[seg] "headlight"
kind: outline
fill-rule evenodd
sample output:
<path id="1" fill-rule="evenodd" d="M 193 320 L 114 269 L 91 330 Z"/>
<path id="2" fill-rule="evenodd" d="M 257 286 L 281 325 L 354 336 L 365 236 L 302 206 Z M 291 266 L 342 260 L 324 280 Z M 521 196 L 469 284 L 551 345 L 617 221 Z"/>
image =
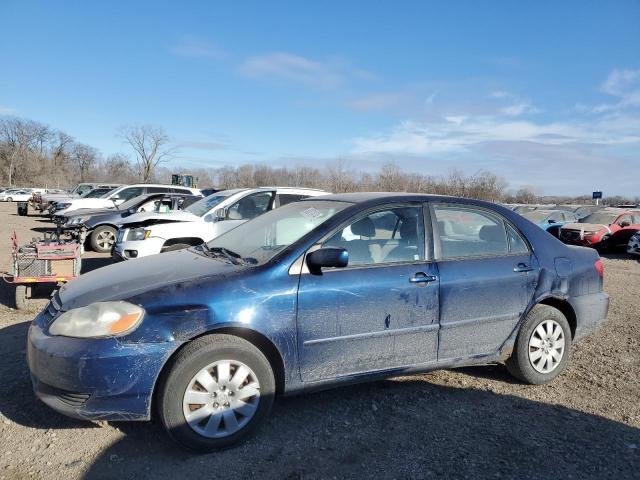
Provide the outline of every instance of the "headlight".
<path id="1" fill-rule="evenodd" d="M 139 306 L 123 301 L 114 301 L 112 302 L 97 302 L 84 307 L 70 310 L 64 313 L 53 322 L 49 329 L 50 335 L 58 335 L 83 338 L 121 336 L 134 330 L 141 322 L 145 311 Z"/>
<path id="2" fill-rule="evenodd" d="M 149 237 L 151 233 L 151 230 L 142 228 L 131 229 L 128 236 L 128 240 L 143 240 Z"/>

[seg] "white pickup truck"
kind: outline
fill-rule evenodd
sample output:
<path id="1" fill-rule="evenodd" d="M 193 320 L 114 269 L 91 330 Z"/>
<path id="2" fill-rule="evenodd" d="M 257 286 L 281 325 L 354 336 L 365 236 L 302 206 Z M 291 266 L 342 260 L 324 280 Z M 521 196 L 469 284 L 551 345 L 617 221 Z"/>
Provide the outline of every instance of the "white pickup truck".
<path id="1" fill-rule="evenodd" d="M 212 240 L 235 227 L 270 210 L 289 203 L 313 196 L 327 195 L 324 191 L 312 189 L 287 187 L 262 187 L 258 188 L 226 190 L 217 192 L 194 203 L 182 211 L 175 211 L 168 213 L 159 213 L 153 212 L 131 215 L 120 226 L 112 256 L 117 260 L 127 260 L 185 248 Z"/>

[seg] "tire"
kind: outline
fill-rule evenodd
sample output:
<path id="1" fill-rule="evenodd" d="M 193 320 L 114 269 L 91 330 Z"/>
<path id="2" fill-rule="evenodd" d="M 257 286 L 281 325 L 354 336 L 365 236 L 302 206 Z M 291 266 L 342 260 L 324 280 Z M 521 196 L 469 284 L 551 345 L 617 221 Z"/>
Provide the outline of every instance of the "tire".
<path id="1" fill-rule="evenodd" d="M 29 297 L 27 294 L 27 285 L 16 285 L 15 290 L 15 305 L 17 310 L 27 310 L 29 303 Z"/>
<path id="2" fill-rule="evenodd" d="M 7 202 L 11 202 L 13 201 L 12 197 L 8 197 L 6 200 Z"/>
<path id="3" fill-rule="evenodd" d="M 187 448 L 200 452 L 207 452 L 231 446 L 252 434 L 269 413 L 273 404 L 275 392 L 274 374 L 269 362 L 262 352 L 246 340 L 228 334 L 213 334 L 194 340 L 178 353 L 160 382 L 157 395 L 158 416 L 170 437 Z M 196 402 L 202 400 L 208 403 L 188 403 L 187 391 L 198 396 Z M 196 377 L 211 381 L 208 388 L 202 388 Z M 238 388 L 242 383 L 234 380 L 236 373 L 245 379 L 243 388 Z M 229 375 L 225 374 L 224 364 L 230 364 Z M 230 379 L 220 383 L 221 375 Z M 236 420 L 228 424 L 227 418 Z M 194 416 L 189 421 L 188 412 Z M 258 392 L 253 395 L 249 392 Z"/>
<path id="4" fill-rule="evenodd" d="M 105 225 L 97 227 L 91 234 L 90 239 L 91 246 L 94 251 L 100 253 L 109 253 L 115 243 L 117 231 L 114 227 Z"/>
<path id="5" fill-rule="evenodd" d="M 571 329 L 565 316 L 556 308 L 546 305 L 536 305 L 529 313 L 519 331 L 512 356 L 506 362 L 507 369 L 514 377 L 526 383 L 536 385 L 549 383 L 567 368 L 571 351 Z M 548 327 L 552 327 L 552 335 L 548 335 Z M 558 328 L 562 331 L 557 334 Z M 549 341 L 551 337 L 551 343 L 544 343 Z"/>
<path id="6" fill-rule="evenodd" d="M 191 247 L 192 246 L 191 244 L 181 243 L 177 243 L 162 248 L 161 253 L 172 251 L 180 250 Z"/>

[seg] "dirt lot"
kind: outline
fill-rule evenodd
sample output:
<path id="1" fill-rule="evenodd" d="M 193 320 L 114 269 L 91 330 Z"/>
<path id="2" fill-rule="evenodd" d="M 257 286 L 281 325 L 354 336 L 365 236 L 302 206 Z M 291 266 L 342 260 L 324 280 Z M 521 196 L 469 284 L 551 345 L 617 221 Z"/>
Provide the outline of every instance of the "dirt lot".
<path id="1" fill-rule="evenodd" d="M 43 478 L 276 478 L 431 478 L 640 478 L 640 262 L 619 255 L 605 258 L 606 288 L 612 299 L 609 320 L 597 334 L 575 346 L 569 370 L 551 385 L 534 387 L 517 384 L 500 365 L 438 372 L 337 389 L 277 401 L 271 418 L 251 441 L 235 448 L 204 456 L 189 454 L 170 442 L 156 423 L 95 423 L 70 420 L 49 409 L 32 395 L 25 359 L 27 325 L 35 313 L 18 313 L 10 307 L 13 290 L 3 283 L 0 298 L 0 479 Z M 9 269 L 9 234 L 14 228 L 24 240 L 50 225 L 38 217 L 17 217 L 14 204 L 0 204 L 0 270 Z M 94 254 L 83 265 L 92 269 L 109 261 Z"/>

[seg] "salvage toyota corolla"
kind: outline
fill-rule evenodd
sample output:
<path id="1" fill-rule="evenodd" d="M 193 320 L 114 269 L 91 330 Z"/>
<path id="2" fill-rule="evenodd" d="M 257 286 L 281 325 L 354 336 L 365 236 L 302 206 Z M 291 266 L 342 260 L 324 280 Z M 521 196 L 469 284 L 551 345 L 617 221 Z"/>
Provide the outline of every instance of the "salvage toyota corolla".
<path id="1" fill-rule="evenodd" d="M 521 381 L 532 384 L 548 383 L 566 368 L 573 342 L 594 331 L 607 315 L 609 299 L 603 291 L 603 268 L 596 250 L 565 245 L 523 217 L 500 206 L 475 200 L 408 194 L 358 193 L 318 197 L 293 203 L 260 216 L 212 241 L 190 249 L 136 260 L 99 269 L 65 285 L 33 322 L 29 330 L 28 361 L 36 394 L 44 403 L 65 414 L 82 419 L 147 420 L 156 414 L 171 437 L 191 449 L 207 451 L 239 441 L 253 431 L 267 415 L 277 394 L 289 394 L 349 382 L 472 364 L 503 363 Z"/>

